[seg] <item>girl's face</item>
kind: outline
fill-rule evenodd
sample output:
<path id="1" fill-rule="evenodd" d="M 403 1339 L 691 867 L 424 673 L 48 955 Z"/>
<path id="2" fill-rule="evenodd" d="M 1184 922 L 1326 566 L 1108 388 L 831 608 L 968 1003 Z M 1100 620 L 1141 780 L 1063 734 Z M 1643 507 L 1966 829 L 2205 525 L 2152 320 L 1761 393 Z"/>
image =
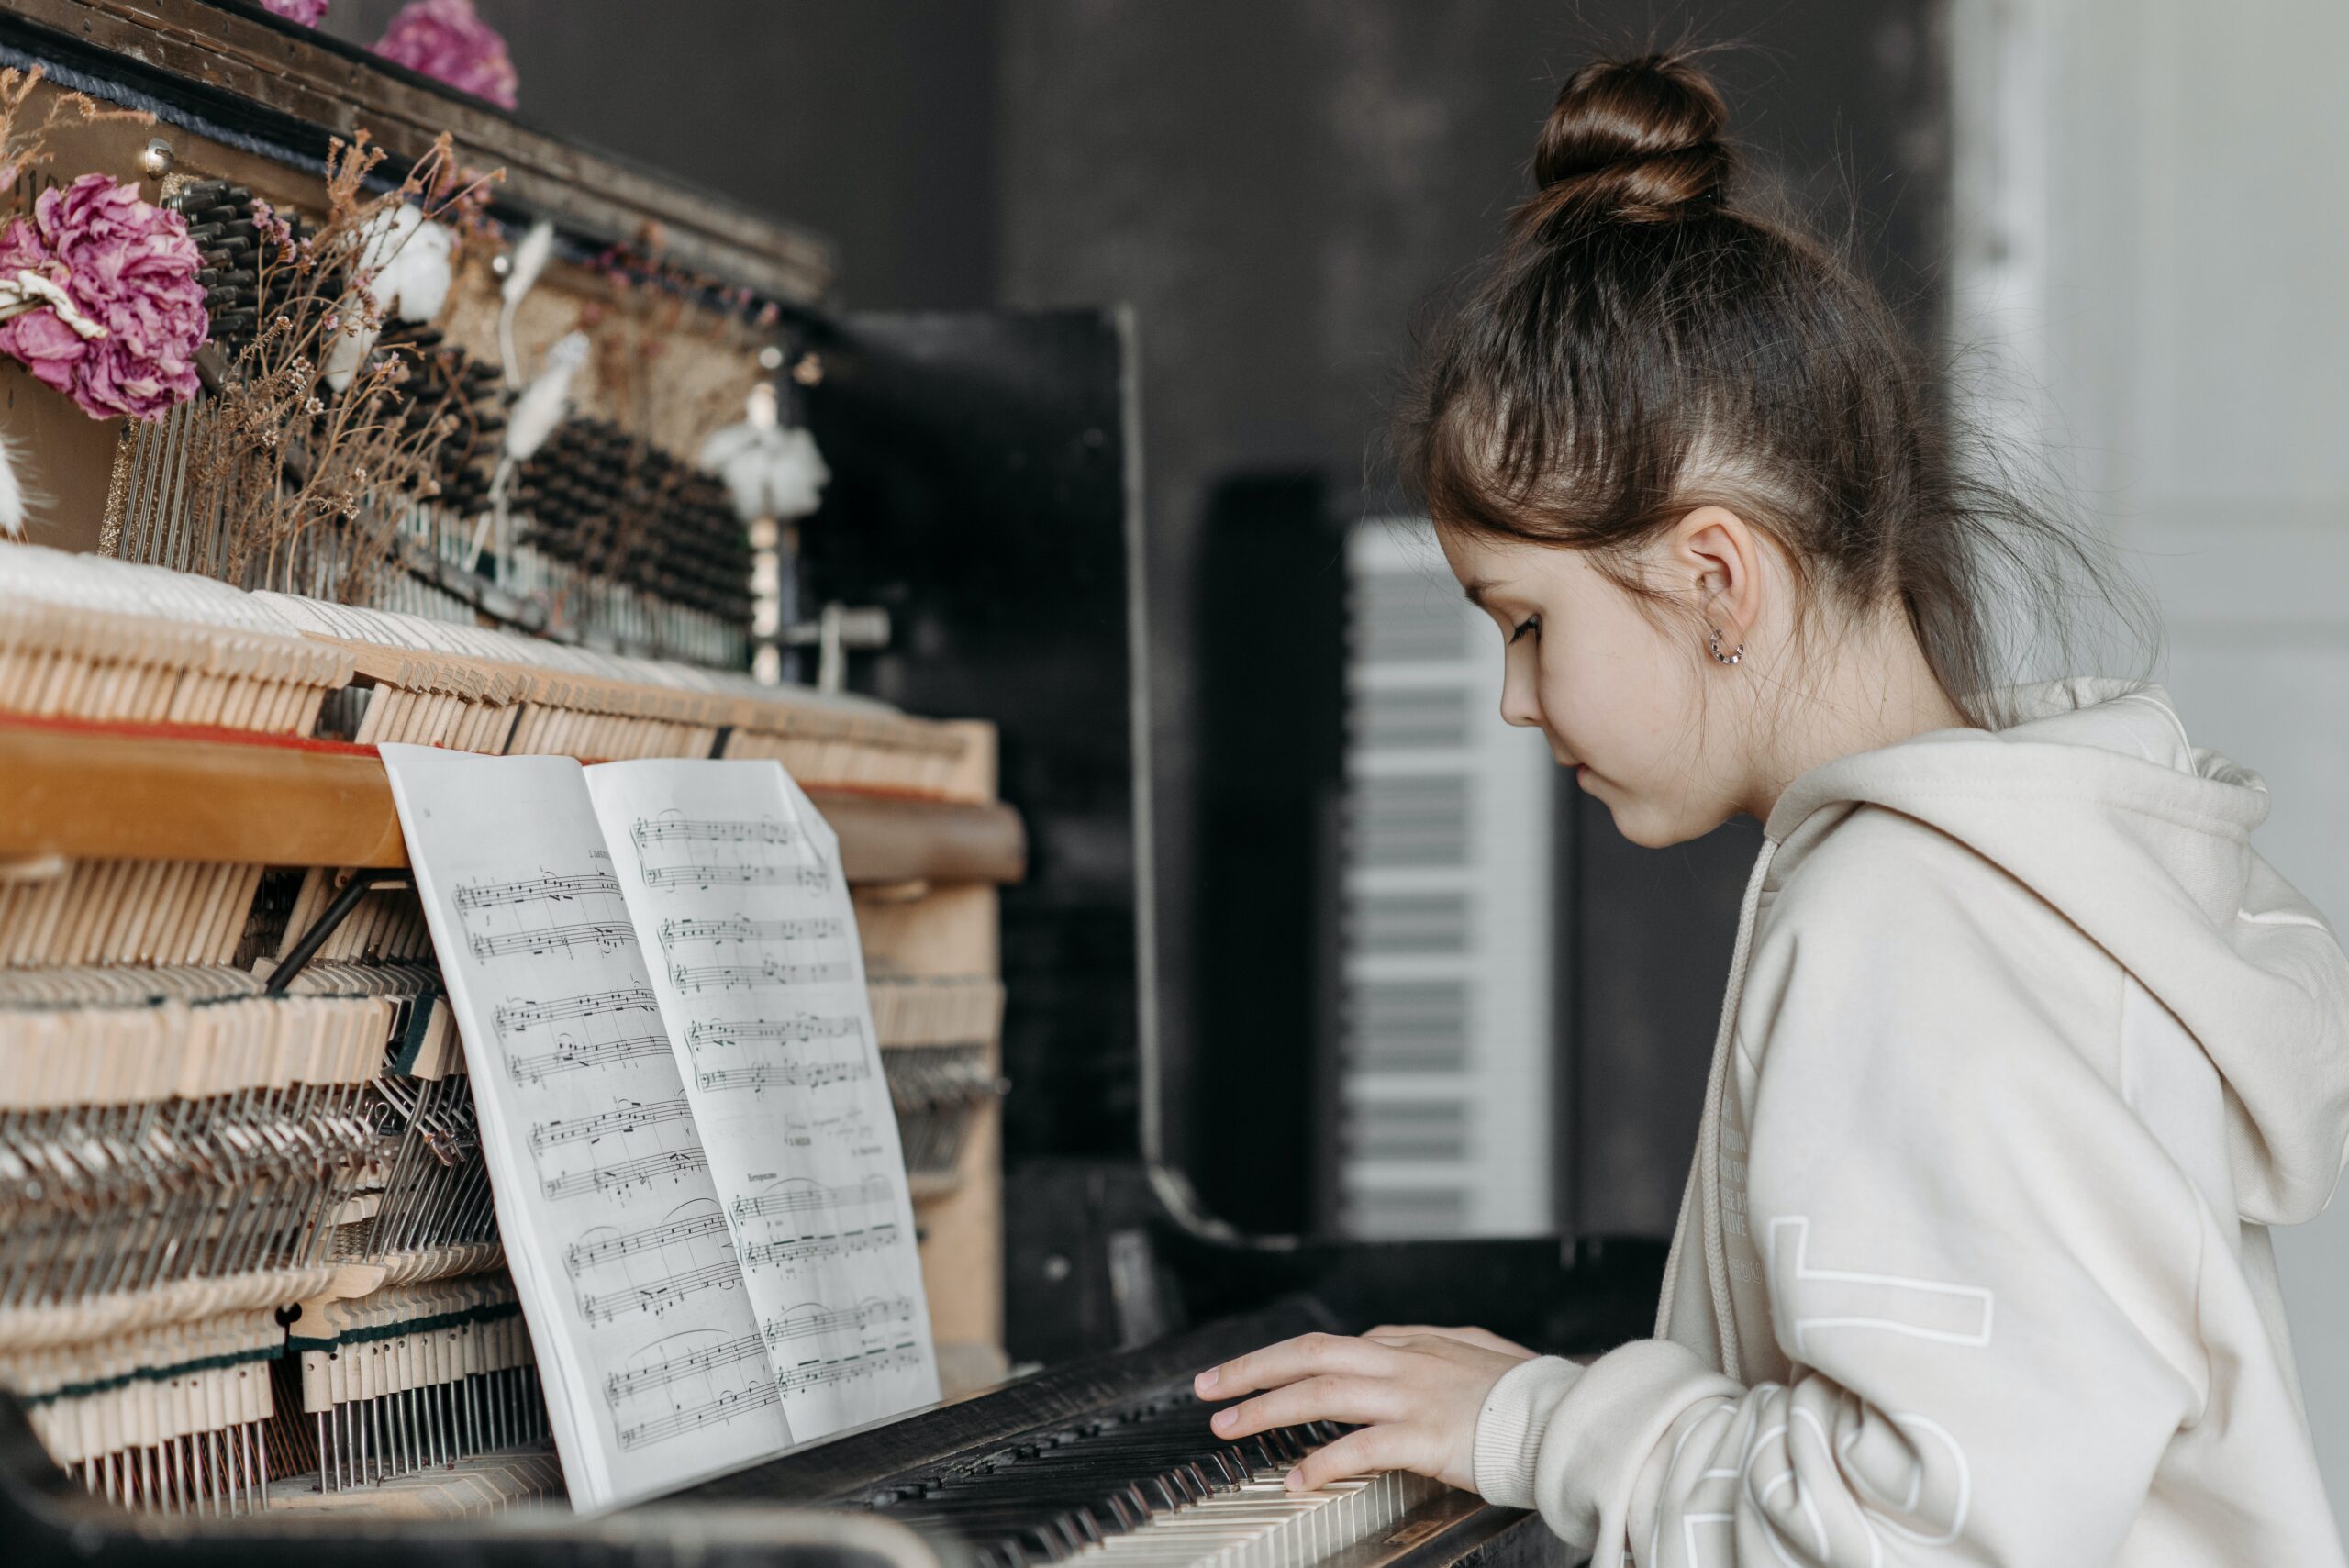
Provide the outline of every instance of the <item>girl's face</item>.
<path id="1" fill-rule="evenodd" d="M 1468 595 L 1498 626 L 1505 651 L 1501 714 L 1509 724 L 1541 728 L 1560 765 L 1575 770 L 1578 786 L 1608 805 L 1619 830 L 1633 843 L 1657 848 L 1702 836 L 1737 810 L 1739 765 L 1716 748 L 1735 697 L 1703 685 L 1713 663 L 1703 644 L 1704 631 L 1640 601 L 1599 572 L 1583 551 L 1438 528 L 1446 561 Z"/>

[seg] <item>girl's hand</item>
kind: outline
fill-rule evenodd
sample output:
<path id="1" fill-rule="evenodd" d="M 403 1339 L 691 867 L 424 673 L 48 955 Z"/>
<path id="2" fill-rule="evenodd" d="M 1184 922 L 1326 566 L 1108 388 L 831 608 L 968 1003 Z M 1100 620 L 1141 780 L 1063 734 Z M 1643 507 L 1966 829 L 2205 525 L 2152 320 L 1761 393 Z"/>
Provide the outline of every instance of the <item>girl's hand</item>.
<path id="1" fill-rule="evenodd" d="M 1503 1351 L 1436 1332 L 1353 1338 L 1315 1333 L 1277 1343 L 1197 1374 L 1194 1389 L 1202 1399 L 1221 1400 L 1254 1393 L 1260 1396 L 1218 1412 L 1210 1425 L 1219 1437 L 1234 1440 L 1278 1427 L 1325 1419 L 1361 1427 L 1308 1456 L 1286 1480 L 1290 1490 L 1311 1490 L 1348 1476 L 1396 1470 L 1412 1472 L 1473 1491 L 1474 1438 L 1485 1399 L 1498 1378 L 1531 1354 L 1513 1345 Z"/>
<path id="2" fill-rule="evenodd" d="M 1434 1336 L 1447 1338 L 1479 1346 L 1522 1360 L 1537 1359 L 1538 1352 L 1484 1329 L 1465 1326 L 1443 1328 L 1420 1325 L 1375 1327 L 1365 1331 L 1364 1338 L 1382 1340 L 1415 1337 Z"/>

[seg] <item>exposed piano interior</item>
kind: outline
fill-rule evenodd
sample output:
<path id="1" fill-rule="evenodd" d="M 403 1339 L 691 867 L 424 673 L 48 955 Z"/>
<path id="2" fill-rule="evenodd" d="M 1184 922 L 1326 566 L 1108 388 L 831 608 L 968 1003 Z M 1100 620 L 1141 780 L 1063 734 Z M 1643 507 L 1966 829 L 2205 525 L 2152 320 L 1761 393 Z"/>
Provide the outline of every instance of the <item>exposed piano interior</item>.
<path id="1" fill-rule="evenodd" d="M 184 214 L 232 354 L 203 364 L 207 388 L 152 423 L 98 422 L 1 366 L 72 553 L 0 543 L 0 1536 L 25 1562 L 418 1561 L 1023 1565 L 1109 1555 L 1253 1564 L 1533 1561 L 1545 1539 L 1528 1518 L 1403 1477 L 1287 1499 L 1277 1475 L 1316 1432 L 1221 1444 L 1186 1385 L 1199 1365 L 1292 1332 L 1471 1318 L 1545 1350 L 1593 1351 L 1644 1327 L 1662 1259 L 1653 1245 L 1584 1240 L 1368 1243 L 1247 1233 L 1217 1218 L 1187 1176 L 1203 1073 L 1223 1059 L 1157 1028 L 1152 971 L 1147 649 L 1131 326 L 1115 311 L 886 316 L 834 310 L 823 243 L 553 137 L 247 6 L 187 0 L 42 0 L 0 13 L 0 61 L 157 117 L 69 127 L 50 149 L 61 178 L 99 171 Z M 948 1402 L 591 1523 L 567 1518 L 531 1355 L 495 1228 L 465 1068 L 373 745 L 404 740 L 494 754 L 781 759 L 839 831 L 912 1189 Z M 333 471 L 336 400 L 313 364 L 281 451 L 257 456 L 236 390 L 262 384 L 269 311 L 310 312 L 328 339 L 374 231 L 361 220 L 298 288 L 270 273 L 269 248 L 337 231 L 322 183 L 330 136 L 366 126 L 400 173 L 452 132 L 454 164 L 507 172 L 460 248 L 445 305 L 360 353 L 409 367 L 380 388 L 402 431 L 467 432 L 456 449 L 396 448 L 415 485 L 306 512 L 289 502 Z M 726 506 L 692 454 L 779 380 L 830 469 L 821 506 L 789 528 Z M 763 684 L 751 672 L 760 646 L 811 648 L 851 693 Z M 559 363 L 573 406 L 544 446 L 521 451 L 510 434 Z M 542 220 L 553 249 L 535 288 L 510 286 Z M 284 526 L 244 533 L 257 495 Z"/>

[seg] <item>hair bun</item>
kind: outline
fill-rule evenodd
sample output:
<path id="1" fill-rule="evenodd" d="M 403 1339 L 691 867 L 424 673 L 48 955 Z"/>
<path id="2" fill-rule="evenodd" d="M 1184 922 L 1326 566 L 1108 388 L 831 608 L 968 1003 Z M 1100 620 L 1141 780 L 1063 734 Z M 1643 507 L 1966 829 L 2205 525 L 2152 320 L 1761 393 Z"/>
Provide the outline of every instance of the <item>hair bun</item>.
<path id="1" fill-rule="evenodd" d="M 1727 118 L 1726 103 L 1710 79 L 1681 55 L 1657 53 L 1626 61 L 1598 61 L 1581 67 L 1563 84 L 1537 144 L 1532 168 L 1542 193 L 1529 207 L 1545 215 L 1570 205 L 1629 221 L 1662 221 L 1683 214 L 1696 203 L 1719 200 L 1735 165 L 1731 150 L 1720 139 Z"/>

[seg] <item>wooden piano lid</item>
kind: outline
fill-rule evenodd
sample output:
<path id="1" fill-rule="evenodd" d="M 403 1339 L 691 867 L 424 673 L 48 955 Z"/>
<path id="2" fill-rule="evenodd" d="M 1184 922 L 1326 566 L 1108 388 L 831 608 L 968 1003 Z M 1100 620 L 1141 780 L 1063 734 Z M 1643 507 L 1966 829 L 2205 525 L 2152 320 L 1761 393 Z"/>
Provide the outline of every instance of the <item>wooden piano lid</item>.
<path id="1" fill-rule="evenodd" d="M 182 727 L 106 724 L 0 715 L 0 861 L 144 860 L 384 868 L 408 863 L 385 771 L 371 746 Z M 807 792 L 841 840 L 844 869 L 852 884 L 1007 884 L 1025 874 L 1025 836 L 1017 812 L 999 803 L 947 802 L 880 792 L 824 789 Z"/>

